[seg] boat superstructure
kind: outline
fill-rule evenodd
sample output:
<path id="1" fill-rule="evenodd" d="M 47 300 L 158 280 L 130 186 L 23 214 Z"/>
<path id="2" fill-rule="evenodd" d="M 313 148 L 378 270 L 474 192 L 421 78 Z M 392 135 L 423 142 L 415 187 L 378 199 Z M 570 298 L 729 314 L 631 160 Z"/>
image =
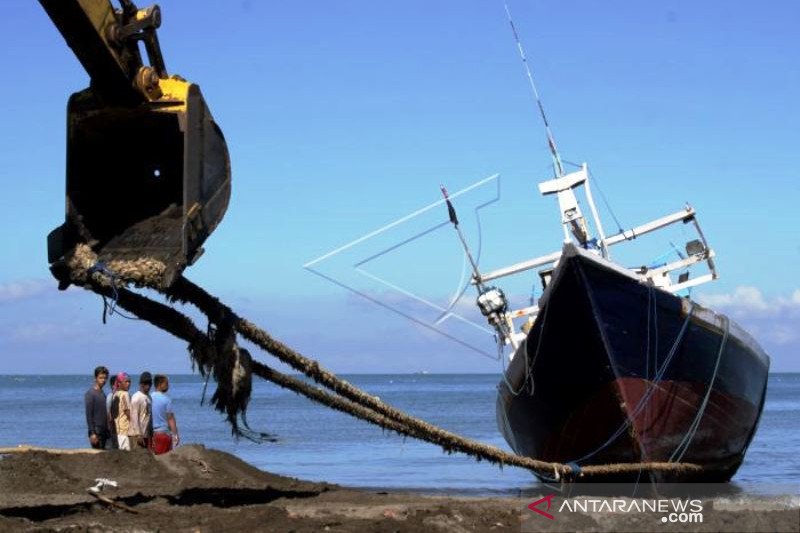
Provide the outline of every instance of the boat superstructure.
<path id="1" fill-rule="evenodd" d="M 564 234 L 564 245 L 571 243 L 612 265 L 611 247 L 620 243 L 633 240 L 675 224 L 690 224 L 694 229 L 697 237 L 685 243 L 685 252 L 676 251 L 677 259 L 663 264 L 631 268 L 617 267 L 626 270 L 632 279 L 674 294 L 717 279 L 718 274 L 714 260 L 715 253 L 709 245 L 698 221 L 695 209 L 688 205 L 673 213 L 606 237 L 591 191 L 588 166 L 584 163 L 579 170 L 539 183 L 539 191 L 544 195 L 556 195 Z M 540 311 L 540 305 L 536 304 L 516 309 L 500 306 L 490 321 L 497 331 L 499 343 L 512 346 L 512 356 Z M 490 282 L 538 268 L 545 297 L 552 274 L 563 255 L 563 249 L 483 273 L 474 268 L 473 284 L 485 285 Z M 582 186 L 592 215 L 592 220 L 598 235 L 593 235 L 580 206 L 575 190 Z M 704 267 L 706 271 L 692 277 L 692 269 Z"/>

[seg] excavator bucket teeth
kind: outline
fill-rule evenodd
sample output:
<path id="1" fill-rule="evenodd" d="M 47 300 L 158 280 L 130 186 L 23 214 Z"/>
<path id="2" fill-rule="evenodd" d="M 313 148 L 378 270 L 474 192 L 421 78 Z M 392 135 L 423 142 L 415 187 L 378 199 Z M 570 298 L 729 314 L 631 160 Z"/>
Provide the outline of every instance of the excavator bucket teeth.
<path id="1" fill-rule="evenodd" d="M 176 77 L 159 82 L 163 93 L 160 98 L 133 106 L 109 105 L 91 89 L 73 94 L 68 104 L 68 144 L 67 148 L 66 223 L 52 233 L 47 241 L 50 263 L 59 263 L 67 252 L 79 243 L 87 243 L 107 266 L 119 261 L 153 260 L 164 264 L 158 285 L 165 288 L 202 253 L 202 245 L 224 216 L 230 197 L 231 178 L 229 154 L 223 134 L 213 119 L 198 86 Z"/>

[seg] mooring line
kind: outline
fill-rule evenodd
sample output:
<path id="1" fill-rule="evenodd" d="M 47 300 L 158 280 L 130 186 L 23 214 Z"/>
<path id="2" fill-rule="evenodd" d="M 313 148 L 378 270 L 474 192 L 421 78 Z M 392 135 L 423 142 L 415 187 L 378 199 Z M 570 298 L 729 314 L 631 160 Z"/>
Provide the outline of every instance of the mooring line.
<path id="1" fill-rule="evenodd" d="M 449 453 L 459 452 L 501 465 L 517 466 L 542 474 L 569 479 L 579 472 L 581 477 L 636 473 L 641 470 L 689 474 L 702 472 L 703 468 L 696 464 L 658 462 L 576 466 L 539 460 L 510 453 L 499 448 L 457 435 L 397 409 L 335 375 L 312 359 L 308 358 L 277 340 L 254 324 L 239 316 L 227 305 L 184 277 L 180 277 L 167 290 L 159 285 L 163 264 L 151 259 L 140 259 L 134 262 L 110 261 L 106 265 L 116 276 L 108 276 L 90 270 L 98 258 L 87 245 L 78 245 L 66 259 L 67 281 L 106 296 L 116 293 L 120 307 L 187 342 L 192 359 L 204 376 L 212 372 L 219 387 L 214 397 L 216 409 L 227 413 L 235 432 L 241 432 L 236 423 L 238 413 L 245 414 L 250 394 L 249 377 L 251 372 L 266 380 L 305 396 L 314 401 L 392 431 L 437 445 Z M 220 329 L 214 339 L 199 329 L 190 318 L 174 308 L 133 292 L 124 286 L 128 283 L 156 290 L 167 296 L 169 300 L 192 303 Z M 235 341 L 235 333 L 219 334 L 224 328 L 230 328 L 280 360 L 327 388 L 330 392 L 299 379 L 282 373 L 250 357 Z M 238 383 L 246 373 L 246 387 Z"/>

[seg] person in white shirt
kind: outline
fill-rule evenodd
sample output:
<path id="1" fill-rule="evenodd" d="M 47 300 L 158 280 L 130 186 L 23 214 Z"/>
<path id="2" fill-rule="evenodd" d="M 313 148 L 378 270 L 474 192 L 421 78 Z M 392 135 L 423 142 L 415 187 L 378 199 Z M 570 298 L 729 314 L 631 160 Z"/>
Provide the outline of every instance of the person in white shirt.
<path id="1" fill-rule="evenodd" d="M 131 397 L 131 405 L 129 435 L 132 447 L 137 448 L 149 449 L 152 436 L 152 401 L 149 393 L 152 385 L 152 375 L 146 371 L 140 375 L 139 382 L 139 390 Z"/>

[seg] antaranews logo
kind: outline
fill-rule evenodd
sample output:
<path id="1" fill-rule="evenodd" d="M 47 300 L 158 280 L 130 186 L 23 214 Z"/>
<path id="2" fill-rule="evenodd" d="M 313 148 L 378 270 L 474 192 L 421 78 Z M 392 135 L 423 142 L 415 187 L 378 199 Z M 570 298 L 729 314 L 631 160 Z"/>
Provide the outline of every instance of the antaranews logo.
<path id="1" fill-rule="evenodd" d="M 661 523 L 674 523 L 682 524 L 703 522 L 703 505 L 701 500 L 693 499 L 655 499 L 586 497 L 566 498 L 559 504 L 552 501 L 558 494 L 550 494 L 530 503 L 527 507 L 529 510 L 550 520 L 555 520 L 555 516 L 549 512 L 553 508 L 553 512 L 586 514 L 603 513 L 625 514 L 634 513 L 646 513 L 657 514 Z"/>
<path id="2" fill-rule="evenodd" d="M 554 520 L 554 516 L 549 513 L 542 510 L 537 507 L 545 501 L 547 505 L 546 510 L 550 510 L 552 502 L 553 497 L 555 497 L 555 494 L 551 494 L 531 503 L 527 506 L 530 510 L 543 516 L 551 520 Z"/>

